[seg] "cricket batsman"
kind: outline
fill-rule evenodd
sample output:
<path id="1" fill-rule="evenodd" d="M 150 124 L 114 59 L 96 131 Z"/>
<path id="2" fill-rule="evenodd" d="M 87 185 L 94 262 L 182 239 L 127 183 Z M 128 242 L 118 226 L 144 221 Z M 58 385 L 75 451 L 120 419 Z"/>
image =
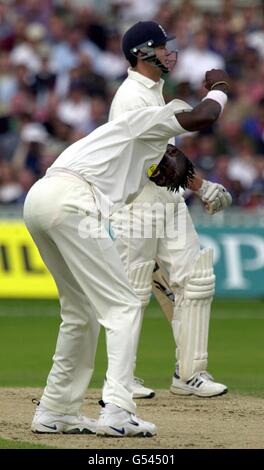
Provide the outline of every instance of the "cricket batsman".
<path id="1" fill-rule="evenodd" d="M 127 207 L 111 217 L 114 230 L 118 234 L 116 245 L 132 286 L 141 302 L 141 316 L 136 341 L 139 341 L 144 309 L 149 302 L 151 289 L 155 294 L 171 324 L 176 344 L 176 364 L 171 386 L 171 393 L 182 395 L 195 395 L 206 397 L 221 395 L 227 392 L 227 387 L 214 381 L 212 377 L 207 371 L 207 350 L 210 312 L 215 286 L 213 268 L 213 257 L 212 250 L 201 250 L 198 237 L 181 193 L 168 192 L 165 187 L 159 187 L 149 180 L 142 192 L 129 206 L 129 214 L 134 226 L 138 226 L 138 232 L 143 221 L 152 227 L 152 238 L 127 236 L 124 229 L 128 211 Z M 155 106 L 164 106 L 165 102 L 162 93 L 164 81 L 160 75 L 169 73 L 176 64 L 177 52 L 170 46 L 173 38 L 168 37 L 162 26 L 152 21 L 143 21 L 137 23 L 128 30 L 123 37 L 122 46 L 124 54 L 131 66 L 128 70 L 128 77 L 119 88 L 114 96 L 110 110 L 109 119 L 115 119 L 128 111 Z M 222 185 L 196 178 L 189 187 L 200 197 L 211 214 L 223 209 L 231 204 L 232 198 Z M 157 216 L 151 212 L 148 207 L 156 204 L 163 205 L 164 211 L 159 214 L 159 222 L 164 228 L 170 226 L 172 215 L 165 208 L 174 205 L 173 219 L 178 219 L 178 226 L 186 223 L 186 239 L 183 247 L 167 236 L 164 229 L 160 238 L 156 231 Z M 206 88 L 212 89 L 206 99 L 217 99 L 223 108 L 228 86 L 225 71 L 213 70 L 206 76 L 211 78 Z M 152 398 L 155 394 L 153 390 L 145 386 L 143 380 L 132 376 L 131 383 L 134 398 Z M 182 124 L 184 134 L 186 130 L 197 131 L 204 127 L 203 118 L 199 106 L 195 112 L 197 118 L 191 126 Z M 175 99 L 178 112 L 185 111 L 184 117 L 189 119 L 191 107 L 185 102 Z"/>

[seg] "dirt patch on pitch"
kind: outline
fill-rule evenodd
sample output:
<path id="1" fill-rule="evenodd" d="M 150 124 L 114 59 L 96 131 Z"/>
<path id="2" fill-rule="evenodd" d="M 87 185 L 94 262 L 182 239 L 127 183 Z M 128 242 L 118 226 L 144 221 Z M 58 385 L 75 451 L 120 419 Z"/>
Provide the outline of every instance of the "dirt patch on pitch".
<path id="1" fill-rule="evenodd" d="M 204 399 L 196 397 L 177 397 L 164 390 L 158 390 L 156 397 L 150 400 L 138 400 L 138 415 L 144 419 L 152 421 L 157 425 L 158 433 L 156 437 L 147 439 L 133 438 L 101 438 L 94 436 L 81 435 L 77 436 L 63 435 L 35 435 L 30 430 L 30 426 L 35 407 L 31 402 L 32 398 L 40 398 L 42 390 L 33 388 L 13 389 L 3 387 L 0 391 L 0 436 L 7 439 L 27 441 L 33 444 L 41 444 L 59 448 L 88 449 L 119 449 L 123 448 L 132 449 L 155 449 L 206 448 L 264 448 L 264 399 L 230 394 L 218 398 Z M 96 418 L 99 411 L 98 401 L 100 397 L 100 390 L 89 390 L 82 409 L 83 414 Z"/>

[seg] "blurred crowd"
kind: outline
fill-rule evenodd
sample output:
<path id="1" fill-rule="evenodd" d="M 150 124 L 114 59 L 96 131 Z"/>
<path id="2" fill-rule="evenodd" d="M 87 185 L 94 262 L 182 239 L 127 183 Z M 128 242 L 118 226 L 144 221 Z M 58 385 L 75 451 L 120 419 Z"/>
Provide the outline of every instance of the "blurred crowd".
<path id="1" fill-rule="evenodd" d="M 226 107 L 217 125 L 201 133 L 190 133 L 180 138 L 176 142 L 195 163 L 197 169 L 203 177 L 222 183 L 232 193 L 234 205 L 251 209 L 264 205 L 264 3 L 259 1 L 238 2 L 221 0 L 213 2 L 214 8 L 208 9 L 198 7 L 196 1 L 130 0 L 73 0 L 69 1 L 59 0 L 0 0 L 0 205 L 22 203 L 28 190 L 35 181 L 42 176 L 63 149 L 107 121 L 109 107 L 114 93 L 126 76 L 128 65 L 121 52 L 121 38 L 126 29 L 139 20 L 156 20 L 171 34 L 176 35 L 175 46 L 179 52 L 176 67 L 164 84 L 166 102 L 177 97 L 195 106 L 207 92 L 202 85 L 205 71 L 214 68 L 225 68 L 232 78 L 232 90 Z M 188 203 L 193 204 L 195 199 L 190 196 Z"/>

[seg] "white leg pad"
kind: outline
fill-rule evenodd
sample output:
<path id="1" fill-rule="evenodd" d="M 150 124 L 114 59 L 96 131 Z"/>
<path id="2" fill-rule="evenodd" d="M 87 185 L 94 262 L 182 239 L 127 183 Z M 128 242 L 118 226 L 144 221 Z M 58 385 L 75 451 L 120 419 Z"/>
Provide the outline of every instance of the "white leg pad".
<path id="1" fill-rule="evenodd" d="M 180 350 L 180 358 L 178 357 L 180 379 L 186 381 L 195 373 L 207 369 L 207 360 L 208 354 L 207 350 L 208 344 L 208 336 L 211 305 L 215 289 L 215 276 L 213 272 L 213 250 L 209 248 L 201 251 L 195 263 L 192 271 L 185 286 L 178 319 L 177 336 L 180 335 L 180 344 L 178 345 Z M 177 325 L 177 318 L 175 318 L 176 323 Z"/>
<path id="2" fill-rule="evenodd" d="M 138 264 L 135 266 L 129 267 L 128 272 L 128 277 L 130 284 L 136 293 L 141 302 L 142 306 L 146 306 L 149 302 L 152 288 L 152 275 L 155 263 L 155 260 Z"/>
<path id="3" fill-rule="evenodd" d="M 152 287 L 152 275 L 155 263 L 155 261 L 148 261 L 135 266 L 129 267 L 128 273 L 128 277 L 130 284 L 134 290 L 140 300 L 142 308 L 141 309 L 141 316 L 138 328 L 138 331 L 134 332 L 135 349 L 134 366 L 135 371 L 138 345 L 142 325 L 145 306 L 149 303 Z"/>

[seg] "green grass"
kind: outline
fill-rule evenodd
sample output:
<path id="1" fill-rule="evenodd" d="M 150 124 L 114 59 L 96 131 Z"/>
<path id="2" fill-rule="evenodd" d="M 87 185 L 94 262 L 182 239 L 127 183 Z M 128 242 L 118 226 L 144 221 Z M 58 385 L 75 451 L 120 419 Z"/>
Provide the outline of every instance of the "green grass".
<path id="1" fill-rule="evenodd" d="M 24 441 L 12 440 L 2 439 L 0 436 L 0 449 L 53 449 L 54 447 L 47 446 L 43 445 L 29 443 Z"/>
<path id="2" fill-rule="evenodd" d="M 264 397 L 264 376 L 263 372 L 264 354 L 263 334 L 264 330 L 264 302 L 259 300 L 216 300 L 213 305 L 213 311 L 210 325 L 209 346 L 209 370 L 217 380 L 227 384 L 231 391 Z M 0 386 L 15 387 L 37 386 L 44 387 L 47 375 L 51 366 L 59 324 L 59 309 L 57 301 L 30 301 L 0 300 L 0 349 L 1 365 Z M 144 378 L 146 385 L 155 388 L 168 388 L 174 368 L 175 349 L 171 329 L 161 313 L 157 304 L 153 301 L 148 308 L 145 315 L 138 356 L 137 375 Z M 103 331 L 100 336 L 94 375 L 92 380 L 91 387 L 102 387 L 106 365 L 104 342 L 104 336 Z"/>

